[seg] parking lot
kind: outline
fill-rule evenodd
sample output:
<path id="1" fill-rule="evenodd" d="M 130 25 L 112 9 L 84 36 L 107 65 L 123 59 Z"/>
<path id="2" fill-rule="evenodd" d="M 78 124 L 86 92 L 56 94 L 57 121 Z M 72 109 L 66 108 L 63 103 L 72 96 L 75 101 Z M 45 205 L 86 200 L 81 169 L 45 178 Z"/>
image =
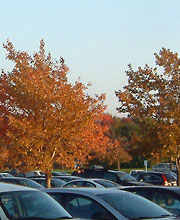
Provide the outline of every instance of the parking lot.
<path id="1" fill-rule="evenodd" d="M 153 219 L 157 218 L 166 219 L 178 219 L 180 216 L 180 188 L 163 182 L 146 182 L 147 177 L 142 180 L 138 180 L 138 177 L 143 174 L 155 176 L 161 172 L 137 170 L 129 173 L 120 171 L 106 170 L 101 167 L 93 167 L 95 168 L 84 169 L 78 172 L 73 172 L 72 174 L 57 172 L 53 172 L 52 181 L 56 180 L 61 182 L 61 185 L 51 185 L 51 188 L 46 188 L 45 181 L 45 175 L 41 173 L 33 172 L 26 177 L 21 177 L 6 175 L 4 173 L 4 177 L 0 177 L 0 197 L 2 210 L 0 212 L 0 216 L 2 220 L 13 219 L 11 220 L 30 219 L 38 220 L 71 219 L 117 220 L 138 219 Z M 38 184 L 38 180 L 42 180 Z"/>

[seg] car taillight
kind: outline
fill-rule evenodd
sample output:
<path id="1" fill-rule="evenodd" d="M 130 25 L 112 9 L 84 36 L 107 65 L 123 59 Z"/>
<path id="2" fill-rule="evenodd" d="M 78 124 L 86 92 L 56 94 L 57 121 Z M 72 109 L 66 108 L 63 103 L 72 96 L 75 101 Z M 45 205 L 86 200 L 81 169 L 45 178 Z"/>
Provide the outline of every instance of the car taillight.
<path id="1" fill-rule="evenodd" d="M 162 173 L 163 181 L 163 185 L 165 186 L 169 186 L 169 184 L 165 175 L 163 174 Z"/>

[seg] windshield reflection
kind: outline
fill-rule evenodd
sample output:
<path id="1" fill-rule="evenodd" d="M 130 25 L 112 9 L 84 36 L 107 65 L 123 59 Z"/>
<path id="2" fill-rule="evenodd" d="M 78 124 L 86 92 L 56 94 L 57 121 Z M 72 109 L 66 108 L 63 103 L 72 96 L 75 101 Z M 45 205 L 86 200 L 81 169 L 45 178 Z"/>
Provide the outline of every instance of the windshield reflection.
<path id="1" fill-rule="evenodd" d="M 36 191 L 18 191 L 14 192 L 10 192 L 2 193 L 0 194 L 0 198 L 2 205 L 2 207 L 9 217 L 14 220 L 24 218 L 30 218 L 34 217 L 35 218 L 56 219 L 62 217 L 66 217 L 71 218 L 71 217 L 55 200 L 45 193 L 44 192 Z"/>
<path id="2" fill-rule="evenodd" d="M 130 219 L 143 218 L 141 217 L 151 218 L 155 218 L 164 216 L 168 215 L 168 216 L 172 214 L 150 201 L 142 197 L 129 192 L 127 193 L 122 191 L 118 193 L 116 192 L 117 193 L 99 194 L 98 196 L 109 204 L 123 215 L 128 218 Z"/>

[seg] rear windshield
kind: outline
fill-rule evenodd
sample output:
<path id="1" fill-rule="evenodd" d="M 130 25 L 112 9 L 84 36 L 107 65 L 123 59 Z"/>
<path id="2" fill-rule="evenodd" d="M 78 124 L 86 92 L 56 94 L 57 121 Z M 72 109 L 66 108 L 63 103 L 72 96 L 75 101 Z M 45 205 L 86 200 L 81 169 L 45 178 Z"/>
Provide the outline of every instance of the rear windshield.
<path id="1" fill-rule="evenodd" d="M 38 188 L 36 189 L 41 188 L 45 188 L 43 186 L 38 183 L 35 182 L 35 181 L 28 179 L 24 179 L 26 180 L 19 180 L 20 184 L 25 186 L 33 188 Z"/>
<path id="2" fill-rule="evenodd" d="M 116 173 L 120 179 L 120 180 L 125 181 L 135 181 L 135 178 L 128 174 L 129 173 L 116 172 Z"/>
<path id="3" fill-rule="evenodd" d="M 170 213 L 164 209 L 152 202 L 140 196 L 136 195 L 132 193 L 122 193 L 122 191 L 118 193 L 109 193 L 97 195 L 99 197 L 105 201 L 127 218 L 132 219 L 141 219 L 152 218 L 160 218 L 167 215 L 170 215 Z"/>
<path id="4" fill-rule="evenodd" d="M 107 188 L 110 187 L 115 187 L 120 185 L 114 182 L 107 181 L 103 180 L 95 180 L 95 182 L 96 182 Z"/>

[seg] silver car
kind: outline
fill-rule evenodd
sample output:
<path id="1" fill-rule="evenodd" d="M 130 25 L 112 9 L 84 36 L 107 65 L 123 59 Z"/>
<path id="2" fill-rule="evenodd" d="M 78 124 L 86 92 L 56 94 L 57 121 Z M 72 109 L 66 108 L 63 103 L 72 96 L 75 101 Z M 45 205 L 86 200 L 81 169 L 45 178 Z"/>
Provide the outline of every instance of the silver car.
<path id="1" fill-rule="evenodd" d="M 4 183 L 0 183 L 0 219 L 3 220 L 45 220 L 72 219 L 71 215 L 66 211 L 51 197 L 45 193 L 38 190 L 26 187 L 13 184 Z"/>
<path id="2" fill-rule="evenodd" d="M 86 219 L 107 220 L 129 220 L 150 219 L 172 220 L 179 219 L 166 210 L 162 208 L 154 203 L 140 196 L 136 195 L 132 193 L 117 189 L 105 188 L 53 188 L 49 189 L 41 189 L 50 195 L 60 203 L 73 217 Z"/>
<path id="3" fill-rule="evenodd" d="M 85 187 L 102 188 L 119 187 L 120 187 L 120 185 L 114 182 L 108 180 L 102 179 L 90 178 L 86 179 L 82 179 L 78 178 L 80 179 L 73 180 L 63 185 L 62 187 Z"/>

